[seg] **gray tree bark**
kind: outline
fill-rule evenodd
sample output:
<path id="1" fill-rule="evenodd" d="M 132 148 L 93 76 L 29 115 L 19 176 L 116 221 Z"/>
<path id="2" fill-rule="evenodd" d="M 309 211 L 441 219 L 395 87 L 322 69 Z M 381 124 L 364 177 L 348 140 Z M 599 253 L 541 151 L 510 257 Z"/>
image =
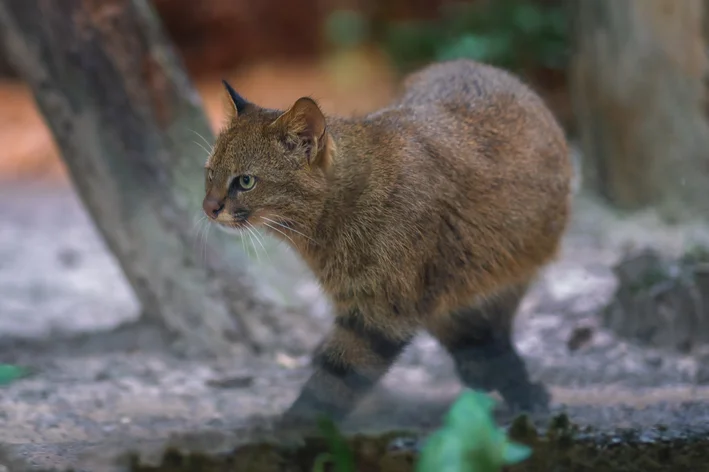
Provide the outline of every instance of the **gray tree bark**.
<path id="1" fill-rule="evenodd" d="M 249 260 L 234 241 L 213 234 L 209 241 L 198 241 L 195 220 L 200 215 L 204 181 L 203 164 L 207 154 L 194 143 L 204 139 L 211 142 L 213 138 L 197 95 L 147 0 L 1 0 L 0 5 L 0 41 L 18 73 L 28 83 L 60 149 L 74 185 L 110 250 L 114 253 L 142 305 L 145 316 L 158 321 L 182 338 L 191 352 L 234 355 L 257 345 L 242 316 L 246 312 L 267 312 L 272 309 L 257 290 L 264 281 L 254 279 L 246 270 Z"/>
<path id="2" fill-rule="evenodd" d="M 575 0 L 572 7 L 573 29 L 576 35 L 571 70 L 571 89 L 584 158 L 584 182 L 620 208 L 634 210 L 655 205 L 668 220 L 695 216 L 709 217 L 709 128 L 706 113 L 706 89 L 707 57 L 703 38 L 704 0 Z"/>
<path id="3" fill-rule="evenodd" d="M 0 53 L 0 78 L 12 78 L 16 77 L 15 72 L 10 63 L 4 55 Z"/>

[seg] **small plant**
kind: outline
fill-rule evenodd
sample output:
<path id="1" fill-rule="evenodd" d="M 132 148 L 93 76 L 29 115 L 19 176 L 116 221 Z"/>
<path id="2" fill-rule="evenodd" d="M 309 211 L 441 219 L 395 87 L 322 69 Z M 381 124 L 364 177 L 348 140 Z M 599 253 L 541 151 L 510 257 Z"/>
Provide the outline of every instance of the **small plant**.
<path id="1" fill-rule="evenodd" d="M 13 382 L 28 375 L 29 371 L 22 367 L 14 365 L 8 364 L 0 364 L 0 386 L 8 385 Z"/>
<path id="2" fill-rule="evenodd" d="M 427 440 L 416 467 L 416 472 L 499 472 L 503 466 L 517 463 L 527 459 L 531 454 L 531 449 L 526 446 L 510 442 L 504 430 L 497 427 L 492 416 L 494 401 L 486 394 L 474 391 L 467 391 L 460 395 L 446 416 L 443 427 L 437 431 Z"/>
<path id="3" fill-rule="evenodd" d="M 334 472 L 355 472 L 355 463 L 354 456 L 348 445 L 346 440 L 331 420 L 327 418 L 322 418 L 319 422 L 319 428 L 329 447 L 329 452 L 323 453 L 316 457 L 315 463 L 313 467 L 313 472 L 326 472 L 325 464 L 332 463 L 334 466 Z"/>
<path id="4" fill-rule="evenodd" d="M 527 459 L 533 453 L 529 447 L 509 441 L 506 432 L 496 426 L 492 414 L 494 400 L 486 394 L 477 391 L 467 390 L 459 396 L 445 417 L 444 425 L 427 439 L 416 466 L 416 472 L 499 472 L 503 466 L 515 464 Z M 319 429 L 329 444 L 329 451 L 318 456 L 313 467 L 313 472 L 325 472 L 327 464 L 332 464 L 335 472 L 356 472 L 355 460 L 346 440 L 330 420 L 322 419 L 319 424 Z"/>

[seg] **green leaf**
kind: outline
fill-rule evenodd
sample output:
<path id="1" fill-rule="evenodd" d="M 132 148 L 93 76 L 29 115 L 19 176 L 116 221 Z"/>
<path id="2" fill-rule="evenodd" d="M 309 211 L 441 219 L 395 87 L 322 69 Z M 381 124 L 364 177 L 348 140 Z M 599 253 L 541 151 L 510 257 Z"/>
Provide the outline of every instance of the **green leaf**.
<path id="1" fill-rule="evenodd" d="M 323 417 L 318 422 L 319 429 L 327 441 L 331 455 L 329 458 L 334 462 L 336 472 L 355 472 L 355 463 L 354 456 L 346 441 L 337 428 L 332 420 Z M 321 458 L 321 461 L 326 460 Z"/>
<path id="2" fill-rule="evenodd" d="M 25 377 L 29 374 L 29 370 L 25 368 L 13 365 L 7 364 L 0 364 L 0 385 L 7 385 L 21 378 Z"/>
<path id="3" fill-rule="evenodd" d="M 523 461 L 527 459 L 531 456 L 532 452 L 531 448 L 527 446 L 515 443 L 506 443 L 503 453 L 503 460 L 505 465 L 510 465 L 518 463 Z"/>
<path id="4" fill-rule="evenodd" d="M 326 464 L 332 461 L 332 454 L 325 452 L 318 454 L 315 460 L 313 467 L 312 472 L 326 472 L 325 468 Z"/>
<path id="5" fill-rule="evenodd" d="M 495 401 L 487 394 L 471 390 L 462 393 L 454 403 L 450 409 L 446 416 L 446 424 L 455 429 L 462 434 L 476 437 L 477 442 L 485 436 L 489 436 L 497 432 L 497 428 L 494 423 L 491 414 L 495 405 Z"/>
<path id="6" fill-rule="evenodd" d="M 532 452 L 527 446 L 509 442 L 505 430 L 497 427 L 492 415 L 495 404 L 493 398 L 482 392 L 467 390 L 460 394 L 445 416 L 443 427 L 430 436 L 423 449 L 416 467 L 416 472 L 498 472 L 503 465 L 521 462 L 530 456 Z"/>
<path id="7" fill-rule="evenodd" d="M 420 457 L 416 465 L 416 472 L 462 472 L 475 470 L 466 467 L 465 462 L 465 449 L 458 434 L 451 430 L 444 428 L 432 434 L 426 442 L 421 452 Z"/>

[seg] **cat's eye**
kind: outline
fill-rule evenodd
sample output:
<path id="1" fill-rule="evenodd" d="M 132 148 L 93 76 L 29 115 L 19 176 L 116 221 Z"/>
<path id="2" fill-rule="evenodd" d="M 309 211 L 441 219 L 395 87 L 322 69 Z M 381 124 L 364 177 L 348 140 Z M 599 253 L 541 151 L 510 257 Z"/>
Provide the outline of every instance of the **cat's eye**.
<path id="1" fill-rule="evenodd" d="M 256 182 L 255 176 L 247 175 L 241 175 L 236 178 L 238 189 L 242 191 L 246 191 L 250 190 L 255 186 Z"/>

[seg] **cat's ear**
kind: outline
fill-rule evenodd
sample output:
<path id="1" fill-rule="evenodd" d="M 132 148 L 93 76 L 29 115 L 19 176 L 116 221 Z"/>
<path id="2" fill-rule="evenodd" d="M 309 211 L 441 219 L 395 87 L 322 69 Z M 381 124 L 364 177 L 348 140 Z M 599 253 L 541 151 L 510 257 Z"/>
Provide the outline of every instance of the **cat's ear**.
<path id="1" fill-rule="evenodd" d="M 231 117 L 236 117 L 244 112 L 249 104 L 249 102 L 236 92 L 233 88 L 227 81 L 223 79 L 222 82 L 225 88 L 227 93 L 228 107 L 228 115 Z"/>
<path id="2" fill-rule="evenodd" d="M 328 143 L 326 119 L 318 104 L 312 99 L 308 97 L 301 97 L 285 112 L 277 118 L 273 125 L 279 128 L 283 133 L 283 137 L 288 147 L 292 149 L 302 147 L 308 165 L 327 165 L 328 149 Z"/>

